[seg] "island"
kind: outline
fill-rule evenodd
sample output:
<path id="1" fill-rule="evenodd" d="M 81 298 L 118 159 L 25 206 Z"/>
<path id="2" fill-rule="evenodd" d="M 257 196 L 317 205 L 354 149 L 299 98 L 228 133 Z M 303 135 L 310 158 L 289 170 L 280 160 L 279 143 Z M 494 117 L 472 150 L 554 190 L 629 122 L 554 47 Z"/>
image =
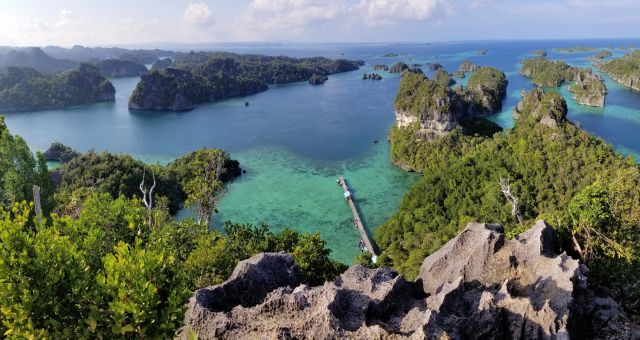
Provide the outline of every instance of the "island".
<path id="1" fill-rule="evenodd" d="M 486 55 L 490 52 L 486 49 L 480 49 L 482 50 L 478 51 L 478 54 L 481 55 Z"/>
<path id="2" fill-rule="evenodd" d="M 622 57 L 605 62 L 597 67 L 617 82 L 636 91 L 640 91 L 640 51 L 636 51 Z"/>
<path id="3" fill-rule="evenodd" d="M 115 102 L 115 89 L 112 83 L 103 77 L 95 66 L 84 63 L 75 69 L 56 74 L 50 74 L 42 73 L 32 68 L 22 67 L 8 67 L 0 71 L 0 111 L 11 112 L 57 109 L 81 105 L 86 105 L 101 102 Z"/>
<path id="4" fill-rule="evenodd" d="M 428 66 L 429 70 L 435 71 L 439 69 L 441 69 L 444 67 L 441 64 L 437 63 L 429 63 Z"/>
<path id="5" fill-rule="evenodd" d="M 387 58 L 393 57 L 397 57 L 400 55 L 396 53 L 387 53 L 383 55 L 380 57 Z"/>
<path id="6" fill-rule="evenodd" d="M 365 80 L 382 80 L 382 76 L 380 74 L 374 73 L 364 73 L 362 79 Z"/>
<path id="7" fill-rule="evenodd" d="M 553 50 L 557 52 L 564 53 L 586 52 L 595 51 L 598 49 L 594 47 L 580 46 L 575 46 L 577 47 L 567 48 L 554 48 Z"/>
<path id="8" fill-rule="evenodd" d="M 474 72 L 478 70 L 479 69 L 478 65 L 477 65 L 473 63 L 469 60 L 465 60 L 459 67 L 458 72 L 462 72 L 463 74 L 467 72 Z"/>
<path id="9" fill-rule="evenodd" d="M 532 52 L 532 53 L 534 56 L 542 58 L 547 56 L 547 52 L 544 50 L 540 49 Z"/>
<path id="10" fill-rule="evenodd" d="M 569 86 L 569 90 L 573 93 L 573 99 L 580 104 L 589 106 L 600 107 L 604 107 L 607 89 L 603 79 L 596 74 L 590 69 L 573 67 L 562 61 L 554 61 L 541 58 L 535 58 L 522 61 L 520 74 L 531 78 L 533 83 L 545 87 L 558 87 L 568 82 L 575 82 Z"/>
<path id="11" fill-rule="evenodd" d="M 142 77 L 129 99 L 129 109 L 184 111 L 193 109 L 197 104 L 216 101 L 228 98 L 248 95 L 267 90 L 269 86 L 305 81 L 315 84 L 323 83 L 328 75 L 356 70 L 365 62 L 341 59 L 333 60 L 321 57 L 305 58 L 276 57 L 259 55 L 244 55 L 221 52 L 192 52 L 177 55 L 171 67 L 164 69 L 154 69 Z"/>
<path id="12" fill-rule="evenodd" d="M 400 73 L 410 68 L 409 67 L 406 63 L 400 62 L 398 62 L 394 64 L 394 65 L 390 67 L 388 72 L 391 73 Z"/>
<path id="13" fill-rule="evenodd" d="M 388 71 L 389 69 L 390 68 L 386 65 L 382 64 L 377 64 L 373 66 L 373 70 L 376 71 Z"/>
<path id="14" fill-rule="evenodd" d="M 147 73 L 147 68 L 142 64 L 132 61 L 128 60 L 114 59 L 106 59 L 95 62 L 94 65 L 100 72 L 104 77 L 112 78 L 129 77 L 138 77 L 143 75 Z"/>
<path id="15" fill-rule="evenodd" d="M 508 83 L 506 76 L 502 71 L 491 67 L 481 67 L 470 77 L 468 86 L 465 90 L 459 85 L 455 90 L 450 87 L 450 79 L 444 70 L 437 71 L 433 79 L 428 79 L 424 74 L 405 72 L 402 77 L 399 90 L 394 103 L 396 118 L 396 124 L 398 128 L 416 128 L 415 137 L 429 140 L 448 133 L 460 126 L 462 122 L 469 121 L 477 117 L 483 117 L 498 112 L 502 107 L 502 101 L 505 97 Z"/>
<path id="16" fill-rule="evenodd" d="M 601 50 L 593 57 L 596 59 L 601 60 L 612 56 L 613 54 L 608 50 Z"/>

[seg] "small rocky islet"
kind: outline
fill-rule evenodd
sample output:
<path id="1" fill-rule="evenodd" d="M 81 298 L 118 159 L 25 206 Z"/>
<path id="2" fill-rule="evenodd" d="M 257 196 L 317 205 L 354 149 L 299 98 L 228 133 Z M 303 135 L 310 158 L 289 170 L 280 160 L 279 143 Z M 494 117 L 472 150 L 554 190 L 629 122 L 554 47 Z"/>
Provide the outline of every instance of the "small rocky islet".
<path id="1" fill-rule="evenodd" d="M 603 63 L 596 63 L 596 66 L 603 72 L 617 82 L 636 91 L 640 91 L 640 51 L 635 51 L 620 58 L 607 61 Z"/>

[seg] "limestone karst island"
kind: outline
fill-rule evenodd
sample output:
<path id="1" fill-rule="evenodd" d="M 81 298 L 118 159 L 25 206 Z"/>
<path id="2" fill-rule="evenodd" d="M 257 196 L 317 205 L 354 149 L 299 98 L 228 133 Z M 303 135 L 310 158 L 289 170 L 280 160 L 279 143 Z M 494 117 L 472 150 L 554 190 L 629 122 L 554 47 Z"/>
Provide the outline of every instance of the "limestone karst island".
<path id="1" fill-rule="evenodd" d="M 46 1 L 0 1 L 0 339 L 316 339 L 543 340 L 640 339 L 640 30 L 640 5 L 635 1 L 547 0 L 530 1 L 412 0 L 332 0 Z"/>

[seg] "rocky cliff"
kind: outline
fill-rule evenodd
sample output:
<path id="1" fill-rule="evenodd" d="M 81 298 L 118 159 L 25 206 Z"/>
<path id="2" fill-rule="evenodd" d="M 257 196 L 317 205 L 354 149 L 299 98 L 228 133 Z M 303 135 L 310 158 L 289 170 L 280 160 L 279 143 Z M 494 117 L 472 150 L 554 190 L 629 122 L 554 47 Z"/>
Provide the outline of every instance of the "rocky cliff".
<path id="1" fill-rule="evenodd" d="M 634 90 L 640 91 L 640 51 L 636 51 L 623 57 L 606 62 L 600 65 L 600 69 L 617 82 Z"/>
<path id="2" fill-rule="evenodd" d="M 537 88 L 529 92 L 522 91 L 522 99 L 512 111 L 512 115 L 515 120 L 524 119 L 529 119 L 552 128 L 556 127 L 567 122 L 566 116 L 568 111 L 566 102 L 562 96 L 555 92 L 545 93 L 541 88 Z"/>
<path id="3" fill-rule="evenodd" d="M 404 128 L 416 123 L 419 123 L 418 137 L 428 139 L 438 135 L 445 134 L 459 126 L 461 122 L 475 118 L 485 116 L 499 111 L 502 106 L 502 101 L 506 95 L 507 80 L 503 72 L 493 68 L 485 67 L 479 69 L 470 77 L 468 88 L 464 89 L 460 86 L 455 90 L 450 87 L 452 83 L 446 72 L 439 69 L 433 79 L 429 79 L 423 74 L 405 72 L 401 81 L 400 88 L 395 100 L 395 109 L 397 127 Z"/>
<path id="4" fill-rule="evenodd" d="M 573 99 L 580 104 L 583 105 L 598 107 L 604 107 L 605 103 L 605 97 L 607 93 L 607 89 L 603 79 L 597 75 L 590 69 L 577 69 L 575 72 L 574 81 L 575 83 L 569 86 L 569 91 L 573 93 Z"/>
<path id="5" fill-rule="evenodd" d="M 189 331 L 194 332 L 202 339 L 258 339 L 351 338 L 384 339 L 408 338 L 417 339 L 627 339 L 640 337 L 640 329 L 630 323 L 612 299 L 597 296 L 586 288 L 588 269 L 565 254 L 557 254 L 557 240 L 553 229 L 540 220 L 531 229 L 508 241 L 500 225 L 471 223 L 457 236 L 424 260 L 418 280 L 410 282 L 390 268 L 369 269 L 355 265 L 333 281 L 316 288 L 303 285 L 299 270 L 290 256 L 283 253 L 258 255 L 239 264 L 230 278 L 224 284 L 198 290 L 190 300 L 180 337 L 187 340 Z"/>

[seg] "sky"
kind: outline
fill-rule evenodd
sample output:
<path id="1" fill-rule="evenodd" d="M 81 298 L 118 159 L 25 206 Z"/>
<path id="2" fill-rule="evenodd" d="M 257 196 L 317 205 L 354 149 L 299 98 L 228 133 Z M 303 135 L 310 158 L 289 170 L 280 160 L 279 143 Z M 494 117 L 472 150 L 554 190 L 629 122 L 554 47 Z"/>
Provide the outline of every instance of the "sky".
<path id="1" fill-rule="evenodd" d="M 112 0 L 106 1 L 84 0 L 0 0 L 0 45 L 19 46 L 73 45 L 98 46 L 132 45 L 159 42 L 192 43 L 223 42 L 427 42 L 514 39 L 640 38 L 640 0 L 194 0 Z"/>

